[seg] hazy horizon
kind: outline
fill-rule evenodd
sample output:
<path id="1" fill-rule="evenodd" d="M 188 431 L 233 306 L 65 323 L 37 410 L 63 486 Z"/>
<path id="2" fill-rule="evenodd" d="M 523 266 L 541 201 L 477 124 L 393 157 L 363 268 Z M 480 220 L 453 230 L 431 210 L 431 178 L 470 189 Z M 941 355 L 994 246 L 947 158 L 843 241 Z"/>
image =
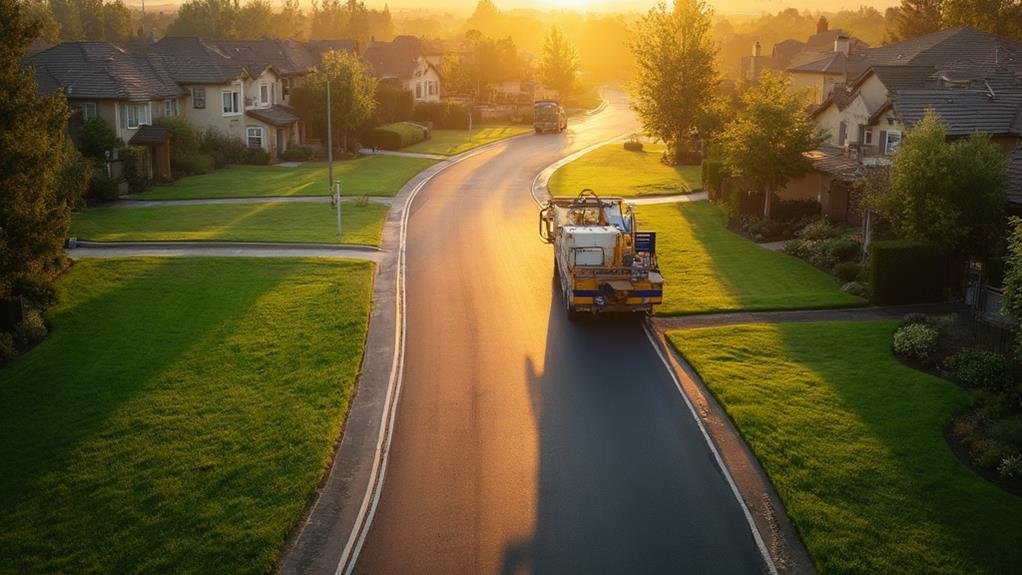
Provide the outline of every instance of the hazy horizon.
<path id="1" fill-rule="evenodd" d="M 900 5 L 899 0 L 880 0 L 872 2 L 848 2 L 841 0 L 818 2 L 806 0 L 711 0 L 707 2 L 719 14 L 739 14 L 756 15 L 764 13 L 773 13 L 790 8 L 815 12 L 836 12 L 842 10 L 855 10 L 862 6 L 872 6 L 882 11 L 888 7 Z M 582 12 L 643 12 L 656 4 L 658 0 L 493 0 L 497 7 L 503 10 L 531 9 L 545 11 L 564 10 Z M 418 0 L 366 0 L 366 7 L 380 9 L 386 5 L 394 12 L 447 12 L 460 15 L 469 15 L 479 0 L 437 0 L 425 6 Z M 165 6 L 178 6 L 185 0 L 124 0 L 126 5 L 139 8 L 144 2 L 147 8 L 158 9 Z M 303 7 L 311 6 L 311 0 L 300 0 Z M 275 5 L 283 4 L 283 0 L 270 0 Z"/>

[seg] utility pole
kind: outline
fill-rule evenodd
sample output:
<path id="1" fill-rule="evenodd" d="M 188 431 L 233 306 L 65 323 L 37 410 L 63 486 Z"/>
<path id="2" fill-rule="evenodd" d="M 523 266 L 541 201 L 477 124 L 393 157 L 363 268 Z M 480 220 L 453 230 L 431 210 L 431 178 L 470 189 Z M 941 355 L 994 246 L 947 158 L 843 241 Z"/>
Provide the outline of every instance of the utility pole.
<path id="1" fill-rule="evenodd" d="M 334 182 L 333 175 L 333 164 L 332 128 L 331 99 L 330 80 L 328 75 L 326 82 L 326 97 L 327 119 L 327 135 L 328 157 L 328 190 L 332 187 Z"/>

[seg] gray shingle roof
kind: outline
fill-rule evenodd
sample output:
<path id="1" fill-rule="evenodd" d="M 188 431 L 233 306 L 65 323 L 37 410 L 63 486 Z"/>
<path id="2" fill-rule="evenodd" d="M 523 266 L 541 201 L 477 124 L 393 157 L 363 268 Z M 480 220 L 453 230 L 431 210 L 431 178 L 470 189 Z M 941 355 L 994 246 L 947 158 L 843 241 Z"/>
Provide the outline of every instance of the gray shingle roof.
<path id="1" fill-rule="evenodd" d="M 818 73 L 841 74 L 845 72 L 847 57 L 842 53 L 836 51 L 818 58 L 803 63 L 791 65 L 787 71 L 802 72 L 813 72 Z"/>
<path id="2" fill-rule="evenodd" d="M 843 148 L 832 146 L 821 146 L 821 147 L 807 154 L 812 163 L 815 170 L 843 178 L 854 178 L 862 167 L 858 160 L 847 156 Z"/>
<path id="3" fill-rule="evenodd" d="M 417 60 L 422 51 L 421 44 L 418 39 L 408 36 L 399 36 L 390 42 L 371 42 L 364 53 L 363 58 L 367 63 L 375 76 L 379 78 L 395 78 L 406 80 L 412 77 L 417 65 Z"/>
<path id="4" fill-rule="evenodd" d="M 958 60 L 968 59 L 986 67 L 998 65 L 1022 71 L 1022 45 L 1001 37 L 968 27 L 959 27 L 940 31 L 881 47 L 870 49 L 863 53 L 872 65 L 913 65 L 939 67 Z"/>
<path id="5" fill-rule="evenodd" d="M 176 81 L 183 84 L 221 84 L 233 81 L 244 75 L 245 69 L 243 64 L 233 60 L 221 51 L 215 44 L 196 37 L 165 37 L 156 42 L 144 47 L 145 52 L 159 54 L 171 61 L 171 72 Z"/>
<path id="6" fill-rule="evenodd" d="M 246 115 L 262 121 L 272 125 L 282 127 L 291 125 L 300 120 L 299 115 L 298 117 L 292 107 L 277 104 L 269 108 L 251 109 L 246 111 Z"/>
<path id="7" fill-rule="evenodd" d="M 983 91 L 959 89 L 948 89 L 942 90 L 925 89 L 921 90 L 898 90 L 891 93 L 892 105 L 898 118 L 908 126 L 914 126 L 923 116 L 926 110 L 933 108 L 947 125 L 949 135 L 966 135 L 976 132 L 992 134 L 1018 134 L 1016 122 L 1022 109 L 1022 91 L 1001 92 L 991 96 L 989 92 Z"/>
<path id="8" fill-rule="evenodd" d="M 162 143 L 166 141 L 171 137 L 171 133 L 169 129 L 161 126 L 145 125 L 141 125 L 137 130 L 128 143 L 131 145 L 153 145 Z"/>
<path id="9" fill-rule="evenodd" d="M 69 97 L 78 98 L 109 99 L 141 101 L 179 96 L 186 92 L 173 81 L 167 59 L 156 55 L 137 55 L 127 53 L 111 44 L 103 42 L 79 42 L 60 44 L 27 57 L 25 63 L 34 69 L 41 89 L 45 90 L 63 87 Z"/>

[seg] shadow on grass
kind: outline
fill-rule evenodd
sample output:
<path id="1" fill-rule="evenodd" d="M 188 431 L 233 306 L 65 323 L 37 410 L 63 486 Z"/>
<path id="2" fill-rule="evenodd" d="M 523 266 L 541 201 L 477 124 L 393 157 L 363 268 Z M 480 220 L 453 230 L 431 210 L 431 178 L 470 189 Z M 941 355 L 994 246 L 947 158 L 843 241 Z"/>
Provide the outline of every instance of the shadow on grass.
<path id="1" fill-rule="evenodd" d="M 274 288 L 282 278 L 269 278 L 262 284 L 232 291 L 232 298 L 212 297 L 223 285 L 202 284 L 204 278 L 188 272 L 187 260 L 146 258 L 105 262 L 80 262 L 63 280 L 66 302 L 53 312 L 52 334 L 36 348 L 0 371 L 0 404 L 4 411 L 0 433 L 0 457 L 8 471 L 0 475 L 0 508 L 10 509 L 35 479 L 64 465 L 77 445 L 93 435 L 120 406 L 146 388 L 147 384 L 193 345 L 195 335 L 205 333 L 251 306 L 261 294 Z M 75 302 L 75 283 L 92 279 L 97 274 L 123 276 L 121 285 L 80 303 Z"/>

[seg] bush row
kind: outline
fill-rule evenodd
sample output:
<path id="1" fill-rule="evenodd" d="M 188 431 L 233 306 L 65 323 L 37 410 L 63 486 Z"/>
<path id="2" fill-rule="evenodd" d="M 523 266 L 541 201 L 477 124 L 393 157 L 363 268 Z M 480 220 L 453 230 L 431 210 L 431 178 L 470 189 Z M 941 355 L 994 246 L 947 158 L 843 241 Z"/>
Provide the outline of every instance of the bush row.
<path id="1" fill-rule="evenodd" d="M 401 122 L 377 127 L 365 134 L 364 141 L 365 146 L 380 148 L 386 150 L 397 150 L 422 141 L 426 139 L 428 130 L 420 125 L 407 122 Z"/>
<path id="2" fill-rule="evenodd" d="M 418 122 L 429 122 L 434 129 L 467 129 L 469 124 L 470 111 L 468 107 L 452 103 L 424 102 L 416 105 L 411 118 Z M 478 121 L 478 117 L 474 119 Z"/>

